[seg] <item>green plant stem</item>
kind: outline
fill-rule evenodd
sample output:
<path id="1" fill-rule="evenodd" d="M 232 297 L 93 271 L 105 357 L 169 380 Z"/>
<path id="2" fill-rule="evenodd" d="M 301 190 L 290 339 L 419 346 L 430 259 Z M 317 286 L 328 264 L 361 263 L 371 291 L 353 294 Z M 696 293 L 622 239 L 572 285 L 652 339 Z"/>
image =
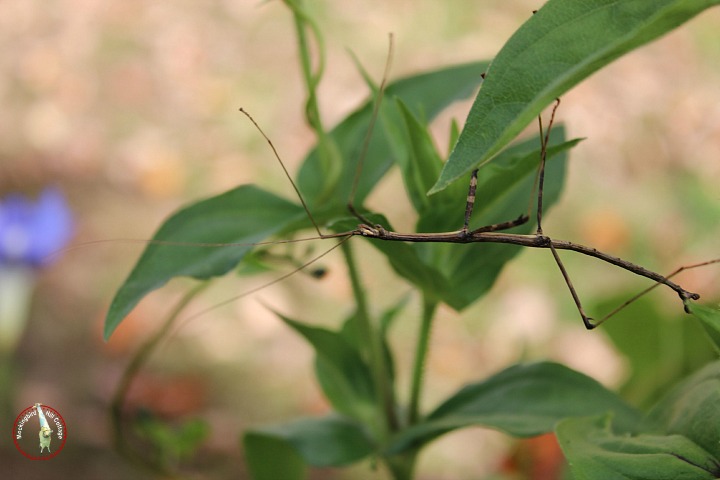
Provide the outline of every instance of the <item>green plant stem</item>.
<path id="1" fill-rule="evenodd" d="M 411 450 L 399 455 L 388 458 L 384 460 L 394 480 L 412 480 L 414 477 L 414 471 L 418 450 Z"/>
<path id="2" fill-rule="evenodd" d="M 129 442 L 124 430 L 122 421 L 123 407 L 130 387 L 137 374 L 144 365 L 160 343 L 168 334 L 180 314 L 195 296 L 207 287 L 211 283 L 206 281 L 198 284 L 185 294 L 172 310 L 156 333 L 149 338 L 140 347 L 131 360 L 124 372 L 119 382 L 111 403 L 110 414 L 110 420 L 114 446 L 119 453 L 135 464 L 153 472 L 165 475 L 170 475 L 174 478 L 181 478 L 180 476 L 168 471 L 166 467 L 162 466 L 134 450 Z"/>
<path id="3" fill-rule="evenodd" d="M 420 398 L 424 376 L 424 370 L 429 348 L 429 343 L 433 320 L 437 304 L 435 300 L 429 299 L 427 295 L 423 295 L 423 308 L 421 322 L 415 352 L 415 358 L 412 375 L 408 413 L 408 425 L 412 425 L 416 423 L 419 418 L 419 406 Z"/>
<path id="4" fill-rule="evenodd" d="M 353 253 L 349 242 L 344 242 L 341 247 L 343 251 L 348 268 L 348 273 L 351 280 L 351 284 L 357 307 L 357 315 L 358 329 L 362 336 L 363 344 L 367 345 L 368 362 L 372 371 L 375 388 L 378 399 L 378 407 L 380 418 L 384 419 L 382 434 L 386 436 L 398 429 L 399 423 L 396 415 L 394 393 L 386 357 L 384 353 L 381 336 L 378 330 L 373 327 L 368 311 L 364 287 L 362 286 Z"/>
<path id="5" fill-rule="evenodd" d="M 283 0 L 293 13 L 299 50 L 299 55 L 303 77 L 308 95 L 305 107 L 306 120 L 317 136 L 317 144 L 319 156 L 323 169 L 324 187 L 318 197 L 321 200 L 326 198 L 332 191 L 340 176 L 342 168 L 342 159 L 338 147 L 327 133 L 323 125 L 317 99 L 317 89 L 323 74 L 325 66 L 324 44 L 320 29 L 314 20 L 303 10 L 301 0 Z M 317 44 L 317 66 L 313 70 L 312 53 L 308 33 L 308 29 Z"/>
<path id="6" fill-rule="evenodd" d="M 325 62 L 324 57 L 324 48 L 321 34 L 317 25 L 312 19 L 302 8 L 300 0 L 285 0 L 285 2 L 292 10 L 295 24 L 299 50 L 299 55 L 302 71 L 308 94 L 308 98 L 306 102 L 306 119 L 315 132 L 319 135 L 325 131 L 322 124 L 320 113 L 317 103 L 316 90 L 322 76 Z M 312 56 L 306 28 L 310 29 L 318 45 L 317 52 L 317 68 L 313 72 L 312 61 Z"/>

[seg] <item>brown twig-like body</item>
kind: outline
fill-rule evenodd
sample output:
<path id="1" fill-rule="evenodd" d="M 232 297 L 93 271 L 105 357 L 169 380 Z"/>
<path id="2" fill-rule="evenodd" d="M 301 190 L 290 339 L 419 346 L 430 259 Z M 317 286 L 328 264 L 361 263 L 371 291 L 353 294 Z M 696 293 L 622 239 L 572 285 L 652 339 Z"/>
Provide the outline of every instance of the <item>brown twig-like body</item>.
<path id="1" fill-rule="evenodd" d="M 401 233 L 389 231 L 378 225 L 372 226 L 361 224 L 357 230 L 337 235 L 357 235 L 387 241 L 418 242 L 457 243 L 461 244 L 474 243 L 501 243 L 533 248 L 541 248 L 555 250 L 568 250 L 596 258 L 667 286 L 676 292 L 683 301 L 690 299 L 695 300 L 700 298 L 699 294 L 690 292 L 662 275 L 620 258 L 600 251 L 594 248 L 564 240 L 556 240 L 544 235 L 530 235 L 506 233 L 483 229 L 497 227 L 496 225 L 481 228 L 471 232 L 463 230 L 439 233 Z M 586 326 L 590 329 L 597 326 L 591 322 L 586 322 Z"/>

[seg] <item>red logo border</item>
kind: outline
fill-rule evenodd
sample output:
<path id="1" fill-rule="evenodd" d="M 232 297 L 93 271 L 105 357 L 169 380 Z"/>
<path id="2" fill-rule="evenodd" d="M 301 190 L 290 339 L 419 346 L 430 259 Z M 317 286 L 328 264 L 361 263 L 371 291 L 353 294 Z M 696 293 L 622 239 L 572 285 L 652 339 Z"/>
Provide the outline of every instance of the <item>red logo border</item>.
<path id="1" fill-rule="evenodd" d="M 18 424 L 20 419 L 25 416 L 27 412 L 34 410 L 36 406 L 31 406 L 25 409 L 17 416 L 13 425 L 12 436 L 16 449 L 27 458 L 31 460 L 48 460 L 53 458 L 59 454 L 63 449 L 67 440 L 67 431 L 68 431 L 66 423 L 58 411 L 46 405 L 41 405 L 42 410 L 43 409 L 49 410 L 54 413 L 61 423 L 63 428 L 63 438 L 59 448 L 50 454 L 52 455 L 42 456 L 34 456 L 24 451 L 17 441 L 17 435 L 16 435 Z"/>

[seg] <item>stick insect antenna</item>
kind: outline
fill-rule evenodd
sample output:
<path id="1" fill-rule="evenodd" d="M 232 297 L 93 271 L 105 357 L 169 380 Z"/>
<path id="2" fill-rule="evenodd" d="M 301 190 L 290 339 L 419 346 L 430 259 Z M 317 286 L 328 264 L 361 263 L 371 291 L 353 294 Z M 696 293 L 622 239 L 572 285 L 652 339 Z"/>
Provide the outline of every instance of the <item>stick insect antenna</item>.
<path id="1" fill-rule="evenodd" d="M 274 155 L 278 161 L 296 193 L 304 209 L 320 238 L 326 238 L 326 235 L 323 234 L 311 213 L 300 191 L 285 165 L 271 140 L 265 133 L 252 116 L 245 110 L 242 107 L 238 110 L 246 116 L 265 139 L 272 150 Z"/>
<path id="2" fill-rule="evenodd" d="M 330 248 L 322 253 L 307 261 L 293 270 L 261 285 L 246 291 L 202 310 L 194 313 L 187 317 L 177 328 L 178 331 L 191 321 L 221 307 L 281 282 L 301 271 L 305 269 L 327 255 L 350 239 L 354 235 L 346 235 Z"/>
<path id="3" fill-rule="evenodd" d="M 347 207 L 352 214 L 366 224 L 372 224 L 366 218 L 357 211 L 354 204 L 360 178 L 367 153 L 379 112 L 380 107 L 384 94 L 387 81 L 391 67 L 394 49 L 394 37 L 392 33 L 389 33 L 388 42 L 388 53 L 382 78 L 374 104 L 370 122 L 365 136 L 363 140 L 361 151 L 359 156 L 351 190 L 348 199 Z"/>

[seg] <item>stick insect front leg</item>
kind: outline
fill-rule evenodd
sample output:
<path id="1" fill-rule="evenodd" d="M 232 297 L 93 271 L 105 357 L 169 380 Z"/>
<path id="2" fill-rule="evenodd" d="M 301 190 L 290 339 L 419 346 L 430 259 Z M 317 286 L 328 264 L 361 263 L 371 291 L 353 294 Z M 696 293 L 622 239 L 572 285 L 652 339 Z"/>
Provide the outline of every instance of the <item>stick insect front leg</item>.
<path id="1" fill-rule="evenodd" d="M 520 215 L 517 219 L 490 225 L 480 227 L 471 231 L 469 229 L 469 225 L 474 207 L 476 197 L 475 197 L 477 186 L 477 179 L 478 169 L 474 169 L 471 174 L 471 179 L 469 187 L 464 218 L 464 224 L 458 235 L 462 237 L 470 238 L 474 234 L 485 232 L 492 232 L 506 230 L 526 223 L 529 219 L 529 215 Z"/>
<path id="2" fill-rule="evenodd" d="M 536 235 L 539 237 L 544 237 L 542 226 L 543 200 L 545 170 L 550 132 L 554 121 L 556 111 L 560 104 L 560 100 L 558 97 L 552 109 L 550 118 L 546 132 L 543 132 L 542 116 L 538 116 L 538 120 L 541 144 L 540 164 L 538 174 L 537 218 L 537 226 Z M 569 290 L 586 329 L 594 329 L 597 325 L 592 317 L 589 317 L 585 312 L 577 292 L 563 263 L 557 251 L 552 242 L 549 242 L 549 248 Z"/>

